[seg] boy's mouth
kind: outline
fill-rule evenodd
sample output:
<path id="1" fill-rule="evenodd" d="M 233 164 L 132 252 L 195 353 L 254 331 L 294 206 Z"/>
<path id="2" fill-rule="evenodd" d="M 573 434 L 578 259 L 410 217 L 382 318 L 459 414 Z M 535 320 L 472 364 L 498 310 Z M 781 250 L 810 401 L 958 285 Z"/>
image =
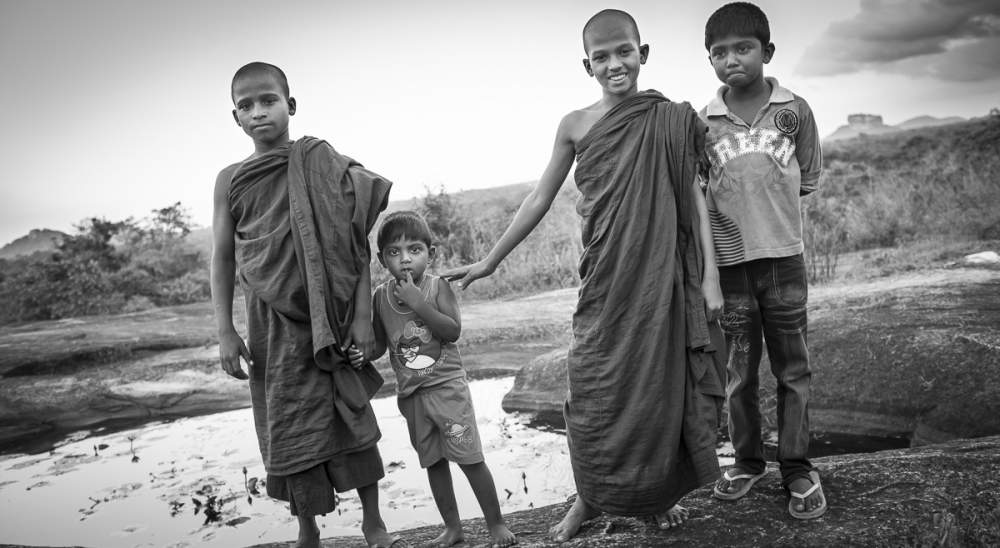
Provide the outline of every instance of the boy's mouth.
<path id="1" fill-rule="evenodd" d="M 624 81 L 627 76 L 628 72 L 624 73 L 621 73 L 609 76 L 609 81 L 616 82 L 620 82 Z"/>

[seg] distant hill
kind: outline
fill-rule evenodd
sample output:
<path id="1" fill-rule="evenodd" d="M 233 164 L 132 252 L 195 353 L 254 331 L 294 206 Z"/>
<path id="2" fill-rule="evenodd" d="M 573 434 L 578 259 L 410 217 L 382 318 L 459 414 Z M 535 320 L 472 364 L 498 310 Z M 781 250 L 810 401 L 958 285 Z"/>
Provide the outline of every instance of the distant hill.
<path id="1" fill-rule="evenodd" d="M 33 229 L 28 234 L 9 243 L 0 248 L 0 259 L 10 259 L 18 256 L 29 255 L 38 252 L 50 252 L 55 250 L 57 245 L 66 234 L 60 231 L 45 229 Z"/>
<path id="2" fill-rule="evenodd" d="M 957 116 L 942 118 L 938 118 L 930 116 L 919 116 L 905 121 L 896 125 L 885 125 L 880 115 L 868 114 L 850 114 L 848 118 L 848 124 L 841 126 L 835 131 L 824 139 L 826 142 L 853 138 L 863 135 L 881 135 L 906 130 L 947 125 L 965 121 L 965 119 Z"/>
<path id="3" fill-rule="evenodd" d="M 510 211 L 510 218 L 513 218 L 513 213 L 533 187 L 535 182 L 523 182 L 481 189 L 466 190 L 450 193 L 458 208 L 469 210 L 474 209 L 478 217 L 487 218 L 498 212 Z M 193 228 L 188 237 L 188 241 L 206 257 L 211 257 L 212 236 L 210 227 Z M 415 209 L 422 196 L 412 198 L 390 201 L 385 212 L 390 212 L 408 209 Z M 561 193 L 562 198 L 574 199 L 575 187 L 572 182 L 568 182 Z"/>

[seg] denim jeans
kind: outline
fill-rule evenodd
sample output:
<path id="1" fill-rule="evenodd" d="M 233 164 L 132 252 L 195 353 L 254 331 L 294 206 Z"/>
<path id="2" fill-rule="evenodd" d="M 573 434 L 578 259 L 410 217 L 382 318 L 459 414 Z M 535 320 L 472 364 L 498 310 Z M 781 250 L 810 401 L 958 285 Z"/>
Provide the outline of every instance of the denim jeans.
<path id="1" fill-rule="evenodd" d="M 799 255 L 788 257 L 756 260 L 729 267 L 719 267 L 720 280 L 725 302 L 721 323 L 726 335 L 728 351 L 728 365 L 727 397 L 729 404 L 729 430 L 736 454 L 736 465 L 747 472 L 758 474 L 765 470 L 758 391 L 759 385 L 758 371 L 764 343 L 766 345 L 772 371 L 777 381 L 778 460 L 785 487 L 796 478 L 807 477 L 812 467 L 807 458 L 809 443 L 808 402 L 811 375 L 806 340 L 807 312 L 807 280 L 803 256 Z"/>

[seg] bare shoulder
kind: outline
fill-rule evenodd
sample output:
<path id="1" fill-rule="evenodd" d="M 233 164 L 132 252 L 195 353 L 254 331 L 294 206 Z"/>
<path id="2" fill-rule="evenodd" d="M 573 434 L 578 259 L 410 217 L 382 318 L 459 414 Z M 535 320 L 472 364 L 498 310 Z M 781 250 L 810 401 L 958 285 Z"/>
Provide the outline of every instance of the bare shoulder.
<path id="1" fill-rule="evenodd" d="M 584 108 L 572 111 L 564 116 L 560 124 L 560 134 L 574 144 L 580 141 L 597 121 L 605 114 L 607 109 L 603 108 L 600 101 Z"/>
<path id="2" fill-rule="evenodd" d="M 232 180 L 232 178 L 236 171 L 243 162 L 236 162 L 222 169 L 217 176 L 216 181 L 216 189 L 217 191 L 223 188 L 227 188 Z"/>

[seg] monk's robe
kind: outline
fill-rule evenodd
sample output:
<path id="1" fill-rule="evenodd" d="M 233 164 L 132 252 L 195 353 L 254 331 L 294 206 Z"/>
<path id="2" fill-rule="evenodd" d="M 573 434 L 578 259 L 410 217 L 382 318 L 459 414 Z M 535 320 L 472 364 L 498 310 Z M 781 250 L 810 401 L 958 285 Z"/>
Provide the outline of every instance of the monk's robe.
<path id="1" fill-rule="evenodd" d="M 360 372 L 353 369 L 339 347 L 347 335 L 354 315 L 354 290 L 370 257 L 368 235 L 381 211 L 385 208 L 391 183 L 364 169 L 359 163 L 336 152 L 326 141 L 305 137 L 243 163 L 234 173 L 229 192 L 230 210 L 235 222 L 235 255 L 240 282 L 246 298 L 249 347 L 253 361 L 249 381 L 256 431 L 264 464 L 269 475 L 285 476 L 301 472 L 341 455 L 375 447 L 380 434 L 369 400 L 383 380 L 369 363 Z"/>
<path id="2" fill-rule="evenodd" d="M 695 111 L 687 103 L 675 104 L 653 90 L 630 97 L 610 110 L 577 144 L 576 182 L 582 195 L 576 207 L 582 218 L 583 252 L 580 263 L 579 303 L 573 318 L 574 341 L 568 357 L 569 395 L 564 409 L 572 465 L 579 496 L 592 507 L 617 515 L 644 515 L 665 511 L 692 489 L 713 481 L 720 475 L 715 447 L 718 416 L 724 396 L 724 340 L 718 326 L 708 326 L 701 289 L 702 252 L 696 235 L 699 227 L 692 188 L 697 165 L 696 132 L 701 130 Z"/>

